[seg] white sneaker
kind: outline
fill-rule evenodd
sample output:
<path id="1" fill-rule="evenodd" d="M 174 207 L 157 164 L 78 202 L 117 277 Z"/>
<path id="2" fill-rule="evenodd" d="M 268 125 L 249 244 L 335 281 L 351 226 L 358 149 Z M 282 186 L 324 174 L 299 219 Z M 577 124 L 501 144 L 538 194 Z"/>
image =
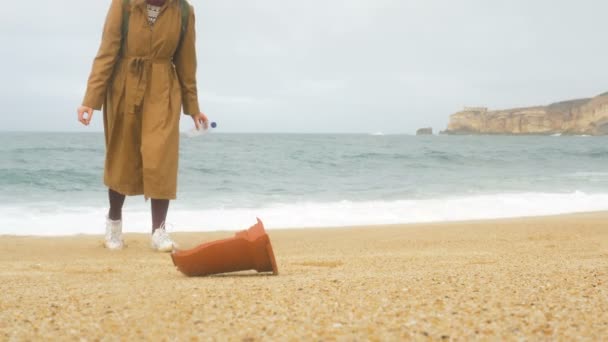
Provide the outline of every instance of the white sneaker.
<path id="1" fill-rule="evenodd" d="M 116 220 L 116 221 L 106 218 L 106 232 L 105 237 L 104 246 L 110 250 L 119 250 L 123 248 L 124 244 L 122 238 L 122 220 Z"/>
<path id="2" fill-rule="evenodd" d="M 166 230 L 164 225 L 154 231 L 151 238 L 151 245 L 153 249 L 159 252 L 169 252 L 173 251 L 173 250 L 176 245 L 170 237 Z"/>

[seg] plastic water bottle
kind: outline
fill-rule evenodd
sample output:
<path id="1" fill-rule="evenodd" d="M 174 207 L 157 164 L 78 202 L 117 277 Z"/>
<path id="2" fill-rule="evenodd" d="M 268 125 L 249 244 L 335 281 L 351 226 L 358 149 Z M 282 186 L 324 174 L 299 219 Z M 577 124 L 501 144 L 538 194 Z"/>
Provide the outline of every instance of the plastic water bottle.
<path id="1" fill-rule="evenodd" d="M 200 136 L 207 134 L 210 130 L 210 129 L 214 129 L 218 126 L 216 122 L 211 122 L 209 126 L 209 128 L 205 129 L 202 125 L 199 130 L 195 127 L 186 133 L 188 137 L 192 138 Z"/>

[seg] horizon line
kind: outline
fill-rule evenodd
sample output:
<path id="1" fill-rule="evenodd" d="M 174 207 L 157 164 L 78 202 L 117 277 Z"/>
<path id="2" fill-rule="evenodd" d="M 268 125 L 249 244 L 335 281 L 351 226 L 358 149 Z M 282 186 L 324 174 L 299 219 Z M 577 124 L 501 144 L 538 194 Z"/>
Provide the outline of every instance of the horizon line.
<path id="1" fill-rule="evenodd" d="M 380 131 L 372 132 L 304 132 L 282 131 L 233 131 L 223 131 L 221 132 L 215 132 L 211 134 L 295 134 L 310 135 L 314 134 L 343 135 L 376 135 L 374 134 L 383 135 L 414 135 L 416 134 L 406 132 L 386 133 Z M 81 131 L 72 131 L 50 130 L 0 130 L 0 133 L 54 133 L 61 134 L 59 133 L 68 134 L 93 134 L 104 133 L 104 130 L 87 131 L 89 132 Z M 180 135 L 188 133 L 186 131 L 180 131 Z"/>

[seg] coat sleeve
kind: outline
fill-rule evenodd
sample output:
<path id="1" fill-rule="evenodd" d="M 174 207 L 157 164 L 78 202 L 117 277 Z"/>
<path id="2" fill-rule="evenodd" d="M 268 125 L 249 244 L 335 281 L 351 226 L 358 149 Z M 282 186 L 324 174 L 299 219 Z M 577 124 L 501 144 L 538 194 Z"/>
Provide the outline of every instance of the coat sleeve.
<path id="1" fill-rule="evenodd" d="M 196 115 L 200 113 L 198 98 L 196 73 L 197 69 L 196 43 L 195 22 L 194 8 L 189 4 L 190 8 L 188 22 L 181 44 L 178 48 L 174 56 L 174 61 L 181 88 L 183 108 L 184 114 L 191 115 Z"/>
<path id="2" fill-rule="evenodd" d="M 96 110 L 100 110 L 104 102 L 108 83 L 111 76 L 120 51 L 122 39 L 122 18 L 123 12 L 121 0 L 112 0 L 106 19 L 103 30 L 102 39 L 98 52 L 94 60 L 91 72 L 88 81 L 86 93 L 82 105 L 90 107 Z"/>

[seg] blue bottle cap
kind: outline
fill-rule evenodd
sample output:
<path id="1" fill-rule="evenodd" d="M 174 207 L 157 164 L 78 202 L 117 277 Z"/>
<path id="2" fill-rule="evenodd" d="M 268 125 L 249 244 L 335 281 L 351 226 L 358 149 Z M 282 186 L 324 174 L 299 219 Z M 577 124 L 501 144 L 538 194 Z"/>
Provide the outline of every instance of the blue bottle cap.
<path id="1" fill-rule="evenodd" d="M 217 127 L 217 123 L 216 122 L 212 122 L 211 124 L 211 128 L 216 128 Z"/>

